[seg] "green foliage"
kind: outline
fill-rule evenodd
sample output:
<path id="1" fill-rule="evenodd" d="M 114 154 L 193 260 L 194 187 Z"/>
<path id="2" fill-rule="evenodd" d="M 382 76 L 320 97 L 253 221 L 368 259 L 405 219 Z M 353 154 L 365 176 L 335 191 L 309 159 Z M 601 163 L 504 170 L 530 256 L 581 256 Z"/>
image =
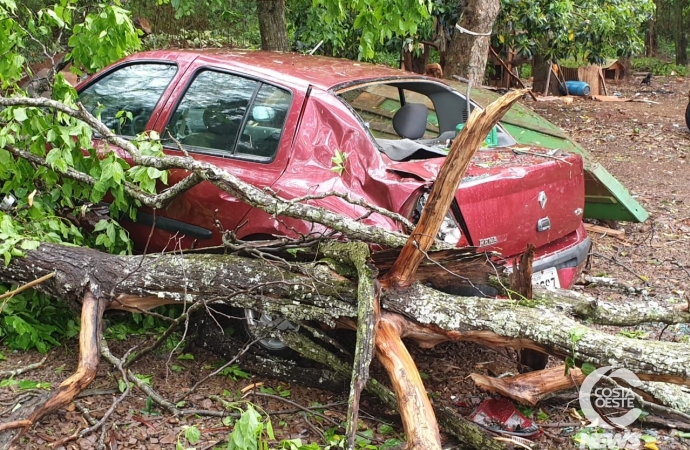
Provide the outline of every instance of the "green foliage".
<path id="1" fill-rule="evenodd" d="M 181 438 L 184 434 L 184 439 L 192 445 L 196 444 L 200 441 L 201 434 L 200 430 L 195 426 L 189 426 L 185 425 L 180 432 L 177 439 L 176 446 L 176 450 L 194 450 L 194 448 L 185 447 L 181 441 Z"/>
<path id="2" fill-rule="evenodd" d="M 104 334 L 107 339 L 113 339 L 122 341 L 127 339 L 132 336 L 142 335 L 152 333 L 160 333 L 167 329 L 169 325 L 167 321 L 149 314 L 135 313 L 128 313 L 108 316 L 108 320 Z M 174 319 L 178 317 L 182 312 L 182 305 L 165 305 L 153 309 L 152 311 L 163 316 Z M 166 346 L 166 350 L 171 350 L 176 346 L 179 336 L 173 334 L 170 339 L 176 342 Z M 183 354 L 178 357 L 178 359 L 193 359 L 192 354 L 187 356 Z"/>
<path id="3" fill-rule="evenodd" d="M 266 386 L 261 386 L 260 388 L 260 392 L 268 394 L 275 395 L 285 398 L 289 398 L 292 392 L 288 389 L 286 389 L 279 385 L 276 389 Z"/>
<path id="4" fill-rule="evenodd" d="M 414 36 L 418 33 L 420 27 L 430 16 L 434 2 L 426 0 L 395 0 L 387 2 L 370 0 L 312 0 L 300 0 L 289 5 L 288 15 L 294 24 L 293 35 L 303 43 L 307 49 L 314 47 L 321 39 L 333 55 L 357 57 L 357 59 L 370 60 L 374 58 L 377 46 L 392 40 L 397 37 L 402 38 Z"/>
<path id="5" fill-rule="evenodd" d="M 76 24 L 72 29 L 72 35 L 69 40 L 69 45 L 72 49 L 67 57 L 78 67 L 83 67 L 87 73 L 92 73 L 121 58 L 132 51 L 140 49 L 141 45 L 138 34 L 129 17 L 129 12 L 121 7 L 119 0 L 115 0 L 112 2 L 100 4 L 95 12 L 86 16 L 83 23 Z"/>
<path id="6" fill-rule="evenodd" d="M 251 376 L 240 369 L 239 365 L 233 364 L 220 371 L 218 375 L 225 376 L 234 381 L 236 381 L 239 379 L 247 379 Z"/>
<path id="7" fill-rule="evenodd" d="M 92 145 L 92 130 L 88 125 L 63 113 L 35 107 L 8 107 L 0 110 L 0 201 L 8 200 L 0 213 L 0 253 L 4 264 L 38 247 L 40 242 L 61 243 L 93 247 L 113 253 L 127 254 L 132 252 L 132 244 L 126 231 L 115 221 L 108 219 L 100 220 L 93 229 L 81 228 L 79 218 L 89 213 L 90 206 L 110 197 L 112 217 L 116 217 L 123 213 L 134 215 L 138 203 L 125 195 L 124 183 L 130 183 L 146 192 L 153 192 L 157 181 L 167 182 L 167 172 L 131 167 L 113 152 L 97 152 Z M 80 10 L 78 0 L 61 0 L 51 7 L 33 8 L 23 5 L 19 6 L 12 0 L 0 0 L 0 78 L 3 95 L 25 95 L 16 85 L 27 67 L 29 44 L 43 46 L 45 51 L 58 51 L 65 41 L 56 40 L 55 36 L 67 36 L 70 48 L 67 56 L 77 69 L 93 72 L 139 48 L 139 40 L 129 18 L 129 12 L 121 8 L 118 1 L 91 5 L 88 11 Z M 78 333 L 78 322 L 64 304 L 30 292 L 13 297 L 0 308 L 0 338 L 8 348 L 26 350 L 34 348 L 41 352 Z M 78 95 L 59 73 L 52 87 L 52 98 L 74 108 Z M 158 136 L 138 136 L 133 142 L 146 155 L 160 155 L 162 151 Z M 14 156 L 7 148 L 29 153 L 45 160 L 46 166 L 42 166 Z M 95 186 L 63 176 L 69 170 L 80 171 L 96 180 Z M 0 293 L 9 288 L 0 285 Z"/>
<path id="8" fill-rule="evenodd" d="M 335 154 L 331 159 L 333 166 L 331 169 L 332 172 L 338 173 L 338 175 L 342 176 L 343 172 L 346 171 L 347 155 L 346 153 L 336 149 Z"/>
<path id="9" fill-rule="evenodd" d="M 233 430 L 228 437 L 228 441 L 227 450 L 253 450 L 261 448 L 268 449 L 268 444 L 265 439 L 275 440 L 270 418 L 263 419 L 262 417 L 251 404 L 247 404 L 246 408 L 242 413 L 240 419 L 236 422 Z"/>
<path id="10" fill-rule="evenodd" d="M 646 339 L 649 337 L 649 333 L 645 332 L 641 330 L 634 330 L 630 331 L 626 330 L 623 330 L 619 331 L 618 335 L 633 339 Z"/>
<path id="11" fill-rule="evenodd" d="M 27 291 L 4 300 L 0 305 L 0 340 L 8 349 L 26 351 L 34 348 L 41 353 L 46 353 L 51 347 L 59 345 L 60 341 L 71 338 L 78 335 L 79 327 L 78 316 L 63 303 L 55 301 L 43 294 L 33 291 Z M 0 285 L 0 295 L 8 290 L 6 286 Z"/>
<path id="12" fill-rule="evenodd" d="M 612 2 L 601 0 L 562 0 L 558 1 L 538 0 L 502 0 L 502 9 L 494 27 L 495 42 L 528 54 L 544 56 L 548 59 L 573 57 L 595 63 L 600 63 L 604 57 L 619 57 L 639 53 L 643 46 L 643 35 L 640 31 L 642 25 L 653 16 L 655 6 L 652 0 L 635 1 L 623 0 Z"/>
<path id="13" fill-rule="evenodd" d="M 632 62 L 632 67 L 634 71 L 641 71 L 650 72 L 656 76 L 673 76 L 671 75 L 686 76 L 690 73 L 688 66 L 678 65 L 656 58 L 635 58 Z"/>
<path id="14" fill-rule="evenodd" d="M 6 388 L 24 390 L 42 389 L 47 390 L 51 389 L 50 383 L 46 382 L 42 382 L 30 380 L 15 380 L 12 376 L 8 379 L 0 380 L 0 388 Z"/>

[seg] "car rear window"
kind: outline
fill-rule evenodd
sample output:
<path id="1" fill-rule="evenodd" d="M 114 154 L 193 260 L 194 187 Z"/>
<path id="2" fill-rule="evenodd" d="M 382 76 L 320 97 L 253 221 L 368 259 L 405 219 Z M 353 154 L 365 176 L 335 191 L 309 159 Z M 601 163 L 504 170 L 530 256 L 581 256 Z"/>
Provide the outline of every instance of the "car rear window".
<path id="1" fill-rule="evenodd" d="M 358 114 L 367 125 L 374 137 L 386 139 L 400 139 L 401 135 L 395 129 L 393 119 L 401 107 L 401 93 L 397 87 L 384 84 L 375 84 L 344 92 L 341 96 Z M 426 106 L 426 112 L 423 107 L 418 110 L 420 117 L 413 118 L 423 123 L 427 122 L 420 130 L 421 136 L 416 136 L 415 139 L 430 139 L 439 135 L 438 122 L 433 102 L 428 96 L 407 90 L 401 90 L 406 103 L 413 104 L 418 104 Z"/>
<path id="2" fill-rule="evenodd" d="M 290 92 L 262 82 L 228 73 L 209 70 L 204 70 L 197 74 L 182 98 L 164 131 L 163 139 L 167 146 L 174 146 L 174 140 L 183 145 L 186 149 L 221 156 L 235 156 L 264 161 L 271 160 L 275 156 L 291 102 Z"/>
<path id="3" fill-rule="evenodd" d="M 143 132 L 159 100 L 177 71 L 177 65 L 162 63 L 139 63 L 118 68 L 93 82 L 79 93 L 79 100 L 89 112 L 95 115 L 100 114 L 101 121 L 118 135 L 133 136 Z"/>

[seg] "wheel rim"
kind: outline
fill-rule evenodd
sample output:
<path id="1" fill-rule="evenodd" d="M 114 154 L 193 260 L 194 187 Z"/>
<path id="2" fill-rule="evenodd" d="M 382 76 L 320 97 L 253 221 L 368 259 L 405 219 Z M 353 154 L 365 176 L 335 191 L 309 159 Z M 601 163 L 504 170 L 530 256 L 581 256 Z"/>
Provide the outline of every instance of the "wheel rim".
<path id="1" fill-rule="evenodd" d="M 256 328 L 259 326 L 282 331 L 297 331 L 300 327 L 282 317 L 274 317 L 269 314 L 251 309 L 245 309 L 245 315 L 247 328 L 251 336 L 257 337 Z M 289 348 L 284 342 L 277 338 L 271 337 L 259 339 L 258 343 L 263 347 L 271 351 L 279 351 Z"/>

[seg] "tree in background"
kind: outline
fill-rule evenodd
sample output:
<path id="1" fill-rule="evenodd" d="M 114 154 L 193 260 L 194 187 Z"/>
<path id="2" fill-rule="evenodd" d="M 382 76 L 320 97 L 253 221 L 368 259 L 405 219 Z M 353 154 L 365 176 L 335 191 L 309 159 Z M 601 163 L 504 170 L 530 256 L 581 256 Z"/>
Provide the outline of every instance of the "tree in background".
<path id="1" fill-rule="evenodd" d="M 257 10 L 261 39 L 261 49 L 271 51 L 289 51 L 291 46 L 288 40 L 286 20 L 285 17 L 285 0 L 257 0 L 258 6 Z"/>
<path id="2" fill-rule="evenodd" d="M 672 43 L 673 47 L 672 51 L 675 57 L 675 63 L 679 65 L 688 65 L 687 53 L 688 41 L 688 35 L 690 27 L 690 0 L 655 0 L 656 10 L 654 17 L 648 23 L 646 31 L 645 51 L 645 55 L 649 57 L 654 57 L 658 55 L 659 51 L 659 40 Z"/>
<path id="3" fill-rule="evenodd" d="M 342 51 L 349 57 L 365 60 L 371 60 L 375 57 L 376 49 L 395 38 L 404 38 L 417 35 L 419 29 L 429 18 L 434 5 L 429 0 L 395 0 L 391 1 L 371 0 L 321 0 L 305 1 L 296 1 L 291 14 L 295 23 L 295 37 L 308 47 L 316 46 L 322 39 L 325 46 L 333 56 L 343 56 Z"/>
<path id="4" fill-rule="evenodd" d="M 555 2 L 548 0 L 503 0 L 501 12 L 494 28 L 494 40 L 497 45 L 534 57 L 534 74 L 545 74 L 550 60 L 571 58 L 579 62 L 601 63 L 606 57 L 624 57 L 641 53 L 644 47 L 643 25 L 653 17 L 655 7 L 652 0 L 610 2 L 603 0 L 563 0 Z"/>
<path id="5" fill-rule="evenodd" d="M 475 85 L 483 84 L 492 30 L 497 17 L 501 9 L 501 0 L 468 0 L 466 6 L 462 6 L 464 2 L 460 1 L 459 9 L 461 16 L 459 24 L 465 31 L 455 30 L 448 54 L 448 58 L 445 69 L 446 76 L 457 75 L 468 79 Z"/>

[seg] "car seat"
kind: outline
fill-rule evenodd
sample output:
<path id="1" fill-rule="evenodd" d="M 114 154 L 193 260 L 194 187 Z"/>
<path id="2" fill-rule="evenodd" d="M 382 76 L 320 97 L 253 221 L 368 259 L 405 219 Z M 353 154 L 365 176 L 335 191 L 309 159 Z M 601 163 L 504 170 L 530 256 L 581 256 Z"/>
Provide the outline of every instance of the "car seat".
<path id="1" fill-rule="evenodd" d="M 245 113 L 247 108 L 247 101 L 241 99 L 240 101 L 228 102 L 219 101 L 207 107 L 203 113 L 203 120 L 206 130 L 201 132 L 190 135 L 184 138 L 182 143 L 188 145 L 232 152 L 235 141 Z"/>
<path id="2" fill-rule="evenodd" d="M 397 134 L 403 138 L 414 140 L 422 138 L 426 132 L 428 113 L 428 109 L 424 104 L 414 103 L 406 103 L 397 111 L 393 117 L 392 122 L 393 127 Z"/>

